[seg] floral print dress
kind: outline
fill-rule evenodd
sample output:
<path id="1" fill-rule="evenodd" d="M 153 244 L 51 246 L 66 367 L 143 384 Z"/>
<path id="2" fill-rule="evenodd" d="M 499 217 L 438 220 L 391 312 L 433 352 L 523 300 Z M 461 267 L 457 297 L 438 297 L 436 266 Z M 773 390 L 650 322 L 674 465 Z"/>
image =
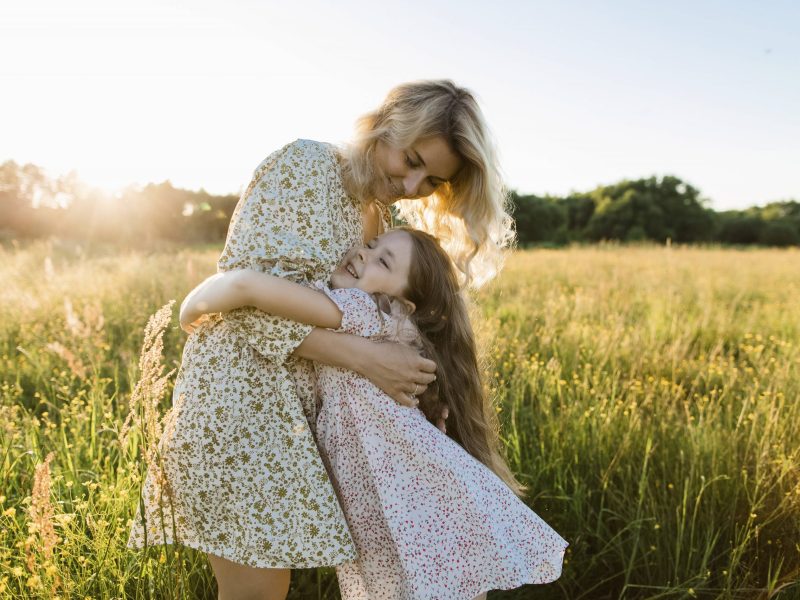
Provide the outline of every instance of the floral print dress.
<path id="1" fill-rule="evenodd" d="M 402 407 L 361 375 L 341 368 L 316 364 L 322 406 L 317 421 L 317 440 L 331 473 L 359 554 L 358 560 L 336 567 L 343 600 L 469 600 L 488 590 L 516 588 L 524 584 L 551 582 L 560 576 L 566 541 L 515 496 L 502 480 L 429 422 L 420 410 Z M 329 289 L 317 284 L 343 311 L 341 331 L 372 338 L 412 343 L 419 337 L 407 318 L 400 317 L 399 305 L 390 306 L 387 313 L 378 308 L 372 296 L 358 289 Z"/>
<path id="2" fill-rule="evenodd" d="M 129 542 L 130 547 L 177 542 L 251 567 L 302 568 L 339 564 L 355 557 L 354 545 L 308 423 L 315 419 L 312 364 L 289 356 L 313 328 L 247 307 L 207 319 L 187 340 L 173 395 L 173 411 L 160 443 L 164 475 L 148 474 Z M 363 242 L 362 207 L 343 189 L 341 168 L 335 149 L 327 144 L 299 139 L 269 156 L 259 167 L 235 209 L 217 269 L 224 271 L 246 267 L 304 283 L 326 278 L 349 248 Z"/>

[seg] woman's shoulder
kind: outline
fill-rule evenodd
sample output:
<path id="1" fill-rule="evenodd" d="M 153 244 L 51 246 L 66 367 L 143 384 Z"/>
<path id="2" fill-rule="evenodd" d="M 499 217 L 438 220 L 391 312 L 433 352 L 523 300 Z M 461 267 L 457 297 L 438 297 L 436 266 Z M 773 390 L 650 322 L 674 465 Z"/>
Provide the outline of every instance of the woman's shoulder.
<path id="1" fill-rule="evenodd" d="M 314 140 L 298 138 L 282 148 L 282 152 L 294 158 L 309 161 L 320 162 L 335 165 L 337 149 L 333 144 Z"/>
<path id="2" fill-rule="evenodd" d="M 337 165 L 337 147 L 329 143 L 305 139 L 296 139 L 275 150 L 260 162 L 255 172 L 270 170 L 276 167 L 280 170 L 286 168 L 293 169 L 302 168 L 324 170 L 334 169 Z"/>

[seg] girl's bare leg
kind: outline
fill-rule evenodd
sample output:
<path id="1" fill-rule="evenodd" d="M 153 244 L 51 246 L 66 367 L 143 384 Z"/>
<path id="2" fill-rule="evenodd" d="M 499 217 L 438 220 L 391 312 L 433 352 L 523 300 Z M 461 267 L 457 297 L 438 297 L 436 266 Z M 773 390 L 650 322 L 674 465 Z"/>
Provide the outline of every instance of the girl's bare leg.
<path id="1" fill-rule="evenodd" d="M 218 600 L 285 600 L 288 592 L 290 581 L 290 569 L 280 569 L 257 568 L 239 564 L 208 553 L 208 558 L 214 572 L 218 586 Z"/>
<path id="2" fill-rule="evenodd" d="M 486 600 L 487 594 L 488 593 L 483 593 L 475 598 L 474 600 Z"/>

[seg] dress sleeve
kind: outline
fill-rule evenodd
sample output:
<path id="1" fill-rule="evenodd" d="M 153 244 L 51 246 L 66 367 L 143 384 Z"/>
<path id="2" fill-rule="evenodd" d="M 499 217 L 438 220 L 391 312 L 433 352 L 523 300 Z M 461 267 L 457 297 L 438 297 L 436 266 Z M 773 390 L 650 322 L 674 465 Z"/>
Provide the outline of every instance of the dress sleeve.
<path id="1" fill-rule="evenodd" d="M 299 139 L 271 155 L 260 164 L 234 211 L 223 251 L 218 261 L 218 271 L 246 268 L 268 273 L 300 283 L 306 283 L 326 272 L 336 258 L 329 255 L 333 251 L 332 224 L 328 178 L 333 158 L 318 144 Z M 269 359 L 284 362 L 314 327 L 271 315 L 250 307 L 233 310 L 224 317 L 228 325 L 260 353 Z"/>
<path id="2" fill-rule="evenodd" d="M 338 307 L 342 313 L 342 324 L 336 331 L 367 337 L 378 337 L 384 334 L 387 316 L 382 314 L 374 298 L 366 292 L 355 288 L 330 289 L 317 283 L 317 287 L 323 291 Z"/>

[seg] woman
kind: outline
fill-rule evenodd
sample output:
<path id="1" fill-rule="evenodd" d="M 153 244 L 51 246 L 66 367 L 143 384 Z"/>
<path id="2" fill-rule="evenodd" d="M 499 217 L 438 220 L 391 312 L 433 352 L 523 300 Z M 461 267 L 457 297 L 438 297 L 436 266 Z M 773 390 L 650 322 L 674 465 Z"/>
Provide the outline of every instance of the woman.
<path id="1" fill-rule="evenodd" d="M 356 557 L 353 542 L 309 429 L 316 412 L 309 359 L 349 369 L 364 375 L 398 402 L 411 405 L 434 379 L 435 365 L 400 345 L 375 343 L 360 337 L 316 329 L 246 307 L 207 321 L 204 336 L 192 336 L 187 343 L 174 392 L 173 418 L 161 443 L 164 484 L 149 476 L 143 494 L 142 509 L 131 534 L 131 545 L 178 542 L 208 553 L 222 598 L 284 598 L 288 589 L 289 569 L 342 564 Z M 348 249 L 373 238 L 390 223 L 389 206 L 397 202 L 400 215 L 412 225 L 439 238 L 461 272 L 463 283 L 480 284 L 499 270 L 502 249 L 513 237 L 494 151 L 480 109 L 470 93 L 448 81 L 424 81 L 397 86 L 377 110 L 360 118 L 354 143 L 343 151 L 323 143 L 299 140 L 272 154 L 259 166 L 235 210 L 218 267 L 222 271 L 247 267 L 304 283 L 326 279 Z"/>

